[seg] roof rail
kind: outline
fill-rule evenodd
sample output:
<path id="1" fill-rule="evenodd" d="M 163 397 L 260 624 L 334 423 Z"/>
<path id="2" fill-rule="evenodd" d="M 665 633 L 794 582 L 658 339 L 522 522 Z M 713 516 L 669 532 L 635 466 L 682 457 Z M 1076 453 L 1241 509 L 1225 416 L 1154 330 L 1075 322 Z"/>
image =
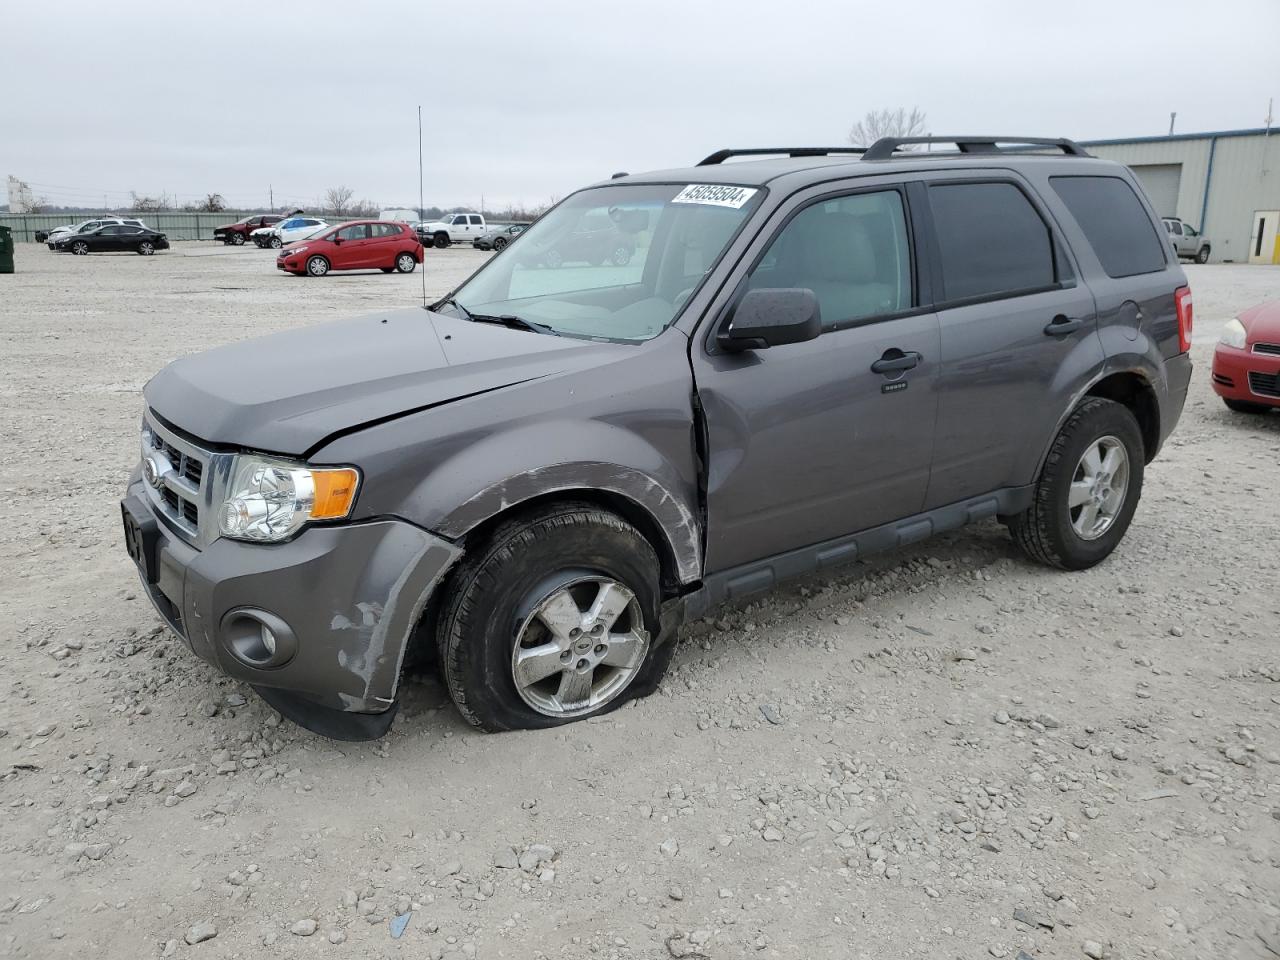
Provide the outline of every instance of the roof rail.
<path id="1" fill-rule="evenodd" d="M 1008 136 L 961 136 L 923 136 L 919 137 L 886 137 L 878 140 L 864 152 L 863 160 L 883 160 L 892 158 L 903 146 L 919 144 L 954 144 L 961 153 L 995 153 L 1016 152 L 1001 149 L 997 144 L 1004 143 L 1032 146 L 1050 146 L 1059 148 L 1065 155 L 1084 157 L 1091 156 L 1084 149 L 1070 139 Z"/>
<path id="2" fill-rule="evenodd" d="M 787 155 L 791 157 L 815 157 L 833 154 L 863 154 L 868 148 L 860 147 L 775 147 L 771 148 L 722 149 L 711 154 L 698 163 L 697 166 L 717 165 L 732 157 L 744 156 Z"/>

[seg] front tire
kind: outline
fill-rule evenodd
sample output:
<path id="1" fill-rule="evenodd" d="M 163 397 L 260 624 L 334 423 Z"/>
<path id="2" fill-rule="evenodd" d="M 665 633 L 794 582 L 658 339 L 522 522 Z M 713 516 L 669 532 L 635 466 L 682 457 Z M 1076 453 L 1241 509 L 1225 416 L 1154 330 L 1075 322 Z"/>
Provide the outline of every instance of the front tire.
<path id="1" fill-rule="evenodd" d="M 239 246 L 245 244 L 245 236 L 240 233 L 232 233 L 228 241 L 232 245 Z"/>
<path id="2" fill-rule="evenodd" d="M 309 276 L 316 277 L 321 277 L 326 276 L 330 269 L 330 265 L 326 258 L 315 254 L 306 261 L 306 271 Z"/>
<path id="3" fill-rule="evenodd" d="M 655 651 L 654 642 L 659 638 L 659 561 L 651 544 L 636 530 L 616 516 L 584 502 L 550 505 L 505 522 L 464 560 L 452 578 L 438 626 L 439 661 L 449 691 L 464 718 L 487 731 L 549 728 L 609 711 L 634 696 L 652 691 L 671 657 L 674 640 Z"/>
<path id="4" fill-rule="evenodd" d="M 1265 414 L 1269 412 L 1271 408 L 1265 405 L 1224 398 L 1224 402 L 1227 407 L 1234 412 L 1246 414 Z"/>
<path id="5" fill-rule="evenodd" d="M 499 237 L 492 242 L 492 249 L 495 251 L 501 251 L 506 246 L 508 241 L 505 238 Z"/>
<path id="6" fill-rule="evenodd" d="M 403 252 L 396 257 L 394 269 L 400 273 L 405 274 L 413 272 L 417 265 L 415 257 L 411 253 Z"/>
<path id="7" fill-rule="evenodd" d="M 450 246 L 451 241 L 449 235 L 442 232 L 434 235 L 433 242 L 434 247 L 438 249 L 444 249 Z"/>
<path id="8" fill-rule="evenodd" d="M 1121 404 L 1100 398 L 1087 398 L 1072 412 L 1054 440 L 1034 490 L 1032 506 L 1007 520 L 1015 544 L 1031 559 L 1060 569 L 1081 570 L 1094 566 L 1109 555 L 1124 537 L 1141 495 L 1145 458 L 1140 428 L 1133 414 Z"/>
<path id="9" fill-rule="evenodd" d="M 269 241 L 269 246 L 273 249 L 280 249 L 283 245 L 282 238 L 273 236 Z"/>
<path id="10" fill-rule="evenodd" d="M 71 251 L 74 255 L 83 256 L 88 254 L 89 250 L 87 243 L 81 241 L 77 241 L 71 245 Z"/>
<path id="11" fill-rule="evenodd" d="M 1199 264 L 1206 264 L 1209 260 L 1211 249 L 1209 245 L 1204 245 L 1197 253 L 1194 259 Z"/>
<path id="12" fill-rule="evenodd" d="M 144 256 L 150 256 L 154 254 L 155 250 L 154 244 L 150 241 L 143 240 L 139 245 L 137 249 L 138 254 Z"/>

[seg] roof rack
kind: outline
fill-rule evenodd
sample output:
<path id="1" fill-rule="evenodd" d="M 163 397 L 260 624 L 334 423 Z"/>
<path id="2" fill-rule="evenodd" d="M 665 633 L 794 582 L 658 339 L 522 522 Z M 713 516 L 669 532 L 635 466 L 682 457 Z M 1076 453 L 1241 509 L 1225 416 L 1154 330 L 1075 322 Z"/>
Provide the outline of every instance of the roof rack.
<path id="1" fill-rule="evenodd" d="M 786 155 L 794 158 L 801 157 L 815 157 L 833 154 L 863 154 L 868 148 L 860 147 L 777 147 L 773 148 L 758 148 L 736 149 L 728 148 L 716 151 L 699 162 L 697 166 L 717 165 L 732 157 L 744 156 Z"/>
<path id="2" fill-rule="evenodd" d="M 1030 146 L 1049 146 L 1058 148 L 1067 156 L 1090 157 L 1084 149 L 1070 139 L 1005 136 L 960 137 L 948 136 L 922 136 L 918 137 L 886 137 L 878 140 L 864 152 L 862 160 L 883 160 L 892 158 L 903 146 L 919 144 L 954 144 L 961 153 L 995 153 L 1018 152 L 1001 149 L 997 144 L 1006 143 Z"/>

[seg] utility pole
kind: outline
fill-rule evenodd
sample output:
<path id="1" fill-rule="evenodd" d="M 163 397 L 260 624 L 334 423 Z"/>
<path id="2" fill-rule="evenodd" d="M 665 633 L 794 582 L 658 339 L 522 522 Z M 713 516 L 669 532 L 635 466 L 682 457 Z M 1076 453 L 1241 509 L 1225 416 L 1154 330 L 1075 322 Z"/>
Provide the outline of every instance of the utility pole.
<path id="1" fill-rule="evenodd" d="M 1269 137 L 1273 120 L 1273 98 L 1269 98 L 1267 115 L 1265 119 L 1266 132 L 1265 135 Z"/>
<path id="2" fill-rule="evenodd" d="M 1174 129 L 1176 118 L 1176 111 L 1170 113 L 1169 137 L 1174 134 Z"/>
<path id="3" fill-rule="evenodd" d="M 269 185 L 269 210 L 274 214 L 274 200 L 273 185 Z"/>
<path id="4" fill-rule="evenodd" d="M 425 217 L 424 206 L 423 179 L 423 151 L 422 128 L 422 116 L 421 105 L 418 105 L 419 172 L 419 202 L 418 217 Z"/>

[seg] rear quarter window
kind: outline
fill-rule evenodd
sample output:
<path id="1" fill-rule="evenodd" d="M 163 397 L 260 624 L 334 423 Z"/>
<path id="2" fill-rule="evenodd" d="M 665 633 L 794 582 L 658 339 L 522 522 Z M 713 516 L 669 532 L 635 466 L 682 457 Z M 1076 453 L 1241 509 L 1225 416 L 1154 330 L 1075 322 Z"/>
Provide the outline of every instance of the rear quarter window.
<path id="1" fill-rule="evenodd" d="M 1164 242 L 1157 233 L 1146 211 L 1130 185 L 1123 178 L 1103 176 L 1059 176 L 1050 178 L 1050 183 L 1080 227 L 1109 277 L 1120 278 L 1161 271 L 1166 267 Z"/>

